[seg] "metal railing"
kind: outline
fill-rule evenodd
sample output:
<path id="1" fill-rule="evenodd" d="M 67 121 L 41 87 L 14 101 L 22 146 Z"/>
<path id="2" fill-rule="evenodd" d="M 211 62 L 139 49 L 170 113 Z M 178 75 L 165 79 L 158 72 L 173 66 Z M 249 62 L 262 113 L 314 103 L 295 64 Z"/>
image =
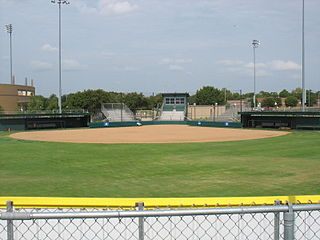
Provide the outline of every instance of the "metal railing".
<path id="1" fill-rule="evenodd" d="M 108 119 L 104 119 L 111 122 L 119 122 L 134 121 L 135 119 L 135 117 L 132 111 L 123 103 L 103 103 L 105 104 L 101 104 L 101 111 L 105 116 Z"/>
<path id="2" fill-rule="evenodd" d="M 14 209 L 12 202 L 7 201 L 7 210 L 3 209 L 0 215 L 0 239 L 6 239 L 10 240 L 17 239 L 136 239 L 141 240 L 152 239 L 276 239 L 292 240 L 297 239 L 320 239 L 320 204 L 303 204 L 293 205 L 289 202 L 283 205 L 278 202 L 271 206 L 232 207 L 224 208 L 172 209 L 155 209 L 145 208 L 143 202 L 137 203 L 135 208 L 130 210 L 98 209 L 91 210 L 81 209 Z"/>

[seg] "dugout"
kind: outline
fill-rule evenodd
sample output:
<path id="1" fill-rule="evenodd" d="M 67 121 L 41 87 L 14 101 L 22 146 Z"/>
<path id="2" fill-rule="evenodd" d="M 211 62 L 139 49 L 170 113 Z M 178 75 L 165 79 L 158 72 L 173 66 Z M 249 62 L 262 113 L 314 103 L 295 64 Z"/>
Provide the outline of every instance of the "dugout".
<path id="1" fill-rule="evenodd" d="M 303 129 L 320 129 L 320 112 L 288 112 L 262 111 L 260 112 L 240 112 L 241 116 L 241 122 L 244 128 L 280 128 Z"/>
<path id="2" fill-rule="evenodd" d="M 46 129 L 65 128 L 69 128 L 88 127 L 90 120 L 90 113 L 71 113 L 53 114 L 49 114 L 15 114 L 7 115 L 9 114 L 0 115 L 0 131 L 5 131 L 10 129 L 13 130 L 27 130 Z"/>

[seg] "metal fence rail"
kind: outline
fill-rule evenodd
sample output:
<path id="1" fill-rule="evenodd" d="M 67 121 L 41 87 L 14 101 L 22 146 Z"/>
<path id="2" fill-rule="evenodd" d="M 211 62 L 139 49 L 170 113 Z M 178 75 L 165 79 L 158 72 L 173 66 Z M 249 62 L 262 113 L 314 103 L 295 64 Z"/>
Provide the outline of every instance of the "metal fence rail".
<path id="1" fill-rule="evenodd" d="M 283 205 L 221 208 L 146 210 L 141 201 L 134 210 L 117 210 L 111 209 L 88 211 L 83 210 L 75 211 L 57 211 L 53 209 L 45 211 L 31 209 L 13 210 L 12 202 L 8 202 L 7 209 L 0 212 L 0 239 L 82 239 L 136 239 L 140 240 L 149 239 L 283 239 L 287 240 L 298 239 L 320 239 L 320 204 L 308 204 L 294 205 L 290 203 Z"/>

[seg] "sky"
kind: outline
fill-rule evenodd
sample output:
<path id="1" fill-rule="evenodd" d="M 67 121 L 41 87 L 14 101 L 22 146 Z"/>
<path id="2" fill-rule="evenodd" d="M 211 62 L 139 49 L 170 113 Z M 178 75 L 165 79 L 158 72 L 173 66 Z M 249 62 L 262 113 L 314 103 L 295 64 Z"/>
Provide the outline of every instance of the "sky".
<path id="1" fill-rule="evenodd" d="M 253 55 L 252 40 L 257 39 L 262 43 L 256 50 L 256 83 L 257 91 L 280 91 L 284 89 L 291 90 L 301 86 L 301 44 L 302 0 L 80 0 L 70 0 L 70 5 L 62 5 L 62 93 L 66 94 L 89 89 L 102 89 L 106 91 L 137 92 L 148 94 L 163 92 L 194 92 L 204 86 L 210 86 L 229 89 L 233 91 L 253 92 Z M 37 94 L 47 96 L 58 93 L 58 4 L 54 4 L 49 0 L 0 0 L 0 83 L 10 83 L 9 35 L 4 28 L 6 24 L 13 24 L 13 73 L 16 77 L 16 83 L 24 85 L 24 78 L 34 79 Z M 316 91 L 320 90 L 320 49 L 319 45 L 320 33 L 320 0 L 305 0 L 305 74 L 306 88 Z"/>

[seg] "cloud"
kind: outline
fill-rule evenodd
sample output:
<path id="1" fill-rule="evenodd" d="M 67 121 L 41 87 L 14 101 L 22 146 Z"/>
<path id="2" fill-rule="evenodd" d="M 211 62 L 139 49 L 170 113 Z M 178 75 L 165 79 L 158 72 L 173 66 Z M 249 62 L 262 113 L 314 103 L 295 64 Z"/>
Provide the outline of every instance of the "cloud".
<path id="1" fill-rule="evenodd" d="M 193 62 L 193 60 L 192 59 L 174 58 L 164 58 L 160 60 L 159 64 L 163 65 L 167 65 L 169 70 L 172 71 L 178 71 L 183 72 L 188 75 L 189 75 L 193 74 L 189 71 L 186 71 L 185 67 L 181 65 L 189 64 Z"/>
<path id="2" fill-rule="evenodd" d="M 269 65 L 270 65 L 272 69 L 277 70 L 299 70 L 301 69 L 301 65 L 298 64 L 292 61 L 286 61 L 288 62 L 280 60 L 279 60 L 275 60 L 269 63 Z"/>
<path id="3" fill-rule="evenodd" d="M 255 64 L 256 68 L 264 68 L 268 67 L 268 64 L 264 63 L 257 63 Z M 244 64 L 245 67 L 249 68 L 253 68 L 254 67 L 254 63 L 252 62 Z"/>
<path id="4" fill-rule="evenodd" d="M 245 64 L 245 62 L 238 60 L 221 60 L 216 62 L 219 64 L 224 65 L 241 65 Z"/>
<path id="5" fill-rule="evenodd" d="M 269 71 L 264 69 L 257 69 L 256 72 L 256 76 L 258 77 L 269 76 L 273 74 Z M 251 73 L 252 75 L 252 70 Z"/>
<path id="6" fill-rule="evenodd" d="M 49 44 L 45 44 L 41 46 L 41 50 L 44 51 L 53 52 L 54 51 L 58 51 L 58 48 L 54 47 Z"/>
<path id="7" fill-rule="evenodd" d="M 169 65 L 169 70 L 174 71 L 183 71 L 184 69 L 184 67 L 177 65 Z"/>
<path id="8" fill-rule="evenodd" d="M 234 72 L 245 75 L 250 76 L 254 75 L 253 74 L 253 70 L 252 68 L 244 67 L 231 67 L 226 69 L 227 71 Z M 265 69 L 256 69 L 256 76 L 259 77 L 268 76 L 272 75 L 271 72 Z"/>
<path id="9" fill-rule="evenodd" d="M 163 58 L 160 62 L 160 64 L 181 64 L 192 63 L 192 59 L 177 59 L 167 58 Z"/>
<path id="10" fill-rule="evenodd" d="M 36 71 L 45 71 L 52 70 L 53 68 L 53 64 L 43 61 L 35 60 L 31 62 L 31 68 Z"/>
<path id="11" fill-rule="evenodd" d="M 259 62 L 255 64 L 256 68 L 256 75 L 259 76 L 267 76 L 272 75 L 273 70 L 274 71 L 295 70 L 300 70 L 302 66 L 292 61 L 274 60 L 269 62 L 263 63 Z M 253 73 L 254 62 L 247 62 L 236 60 L 221 60 L 216 62 L 219 64 L 228 66 L 227 71 L 241 73 L 239 74 L 252 75 Z"/>
<path id="12" fill-rule="evenodd" d="M 86 66 L 81 64 L 76 60 L 72 59 L 63 59 L 62 62 L 62 69 L 68 71 L 82 70 L 86 69 Z"/>
<path id="13" fill-rule="evenodd" d="M 138 6 L 130 3 L 131 2 L 120 0 L 99 0 L 95 7 L 91 7 L 86 4 L 86 3 L 82 2 L 78 2 L 76 6 L 77 6 L 80 11 L 80 12 L 89 14 L 108 15 L 117 15 L 124 14 L 136 11 L 138 8 Z"/>

